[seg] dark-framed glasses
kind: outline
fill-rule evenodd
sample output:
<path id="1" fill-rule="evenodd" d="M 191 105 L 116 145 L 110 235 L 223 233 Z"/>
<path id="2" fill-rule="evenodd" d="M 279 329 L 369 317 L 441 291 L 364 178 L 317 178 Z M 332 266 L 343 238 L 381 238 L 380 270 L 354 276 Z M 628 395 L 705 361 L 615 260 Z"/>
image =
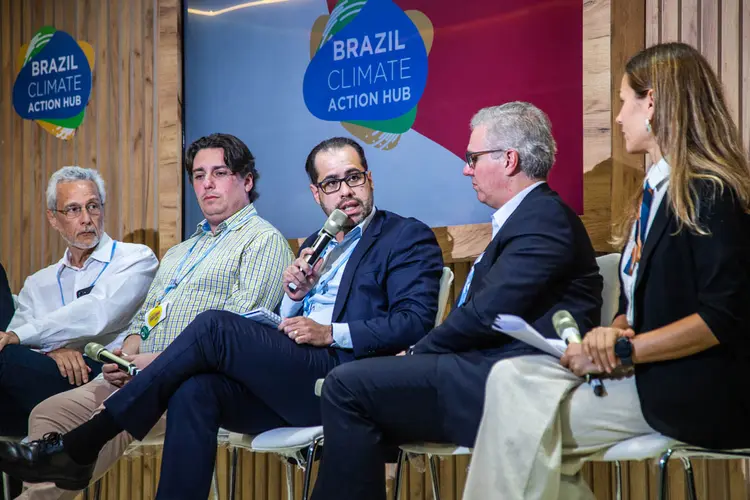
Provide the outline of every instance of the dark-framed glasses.
<path id="1" fill-rule="evenodd" d="M 52 210 L 65 215 L 66 218 L 71 220 L 80 217 L 84 209 L 84 208 L 90 216 L 96 216 L 100 215 L 104 205 L 96 202 L 90 202 L 85 205 L 85 207 L 75 204 L 67 207 L 61 210 Z"/>
<path id="2" fill-rule="evenodd" d="M 365 184 L 367 177 L 367 173 L 364 171 L 358 171 L 349 174 L 343 178 L 332 178 L 326 179 L 316 185 L 326 194 L 332 194 L 338 191 L 341 187 L 341 183 L 344 182 L 350 187 L 356 187 Z"/>
<path id="3" fill-rule="evenodd" d="M 466 164 L 472 169 L 474 169 L 476 164 L 477 159 L 481 156 L 487 154 L 507 151 L 504 149 L 491 149 L 493 150 L 476 151 L 478 152 L 466 151 L 465 156 Z"/>

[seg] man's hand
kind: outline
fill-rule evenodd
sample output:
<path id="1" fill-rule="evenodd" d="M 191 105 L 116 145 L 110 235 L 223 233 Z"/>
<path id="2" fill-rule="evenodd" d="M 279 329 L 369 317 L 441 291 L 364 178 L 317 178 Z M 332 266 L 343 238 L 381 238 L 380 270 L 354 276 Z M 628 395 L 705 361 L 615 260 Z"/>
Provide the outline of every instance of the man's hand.
<path id="1" fill-rule="evenodd" d="M 142 339 L 139 335 L 129 335 L 123 343 L 121 350 L 122 353 L 126 353 L 128 355 L 134 355 L 140 353 L 140 347 Z"/>
<path id="2" fill-rule="evenodd" d="M 600 374 L 602 371 L 591 359 L 585 352 L 582 344 L 576 343 L 571 343 L 568 346 L 564 354 L 560 360 L 560 364 L 567 368 L 579 377 L 583 377 L 588 374 Z"/>
<path id="3" fill-rule="evenodd" d="M 118 365 L 113 363 L 109 364 L 104 364 L 102 368 L 104 379 L 116 387 L 121 388 L 133 378 L 130 375 L 119 369 Z M 121 357 L 127 361 L 134 363 L 139 370 L 145 369 L 158 355 L 158 353 L 152 353 L 132 355 L 123 354 L 121 349 L 114 349 L 113 354 Z"/>
<path id="4" fill-rule="evenodd" d="M 0 332 L 0 350 L 1 352 L 6 345 L 15 344 L 20 344 L 20 340 L 14 332 L 11 331 L 7 332 Z"/>
<path id="5" fill-rule="evenodd" d="M 312 254 L 312 249 L 306 248 L 301 251 L 299 256 L 284 272 L 282 278 L 284 291 L 293 301 L 299 301 L 303 299 L 319 279 L 319 271 L 323 264 L 323 259 L 319 259 L 314 268 L 309 265 L 305 260 L 308 255 Z M 288 287 L 292 282 L 296 288 L 292 290 Z"/>
<path id="6" fill-rule="evenodd" d="M 627 337 L 631 338 L 636 334 L 631 328 L 623 329 L 611 327 L 596 327 L 585 335 L 582 344 L 585 353 L 593 363 L 597 365 L 599 370 L 611 374 L 613 370 L 619 366 L 620 362 L 614 352 L 614 346 L 618 338 L 623 337 Z"/>
<path id="7" fill-rule="evenodd" d="M 59 348 L 46 354 L 55 361 L 62 376 L 67 378 L 71 385 L 81 386 L 89 381 L 89 374 L 91 370 L 86 364 L 81 353 L 79 351 L 67 348 Z"/>
<path id="8" fill-rule="evenodd" d="M 322 325 L 306 317 L 298 316 L 284 319 L 280 324 L 278 329 L 286 334 L 287 336 L 298 344 L 308 344 L 319 347 L 330 346 L 333 342 L 332 325 Z"/>

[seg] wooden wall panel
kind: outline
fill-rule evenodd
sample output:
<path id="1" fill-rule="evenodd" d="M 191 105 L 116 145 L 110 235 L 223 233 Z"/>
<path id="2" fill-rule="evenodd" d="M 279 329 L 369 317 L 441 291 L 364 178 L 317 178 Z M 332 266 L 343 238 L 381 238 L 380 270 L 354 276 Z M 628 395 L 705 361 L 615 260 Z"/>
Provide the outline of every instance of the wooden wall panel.
<path id="1" fill-rule="evenodd" d="M 46 227 L 42 194 L 48 175 L 62 165 L 77 164 L 99 168 L 104 174 L 110 196 L 106 229 L 112 236 L 148 244 L 160 254 L 181 239 L 181 12 L 178 0 L 3 0 L 0 4 L 0 232 L 0 259 L 9 271 L 13 289 L 17 292 L 25 276 L 58 259 L 65 246 L 56 233 Z M 748 0 L 588 0 L 584 2 L 584 220 L 597 250 L 608 251 L 609 223 L 640 183 L 644 159 L 626 154 L 614 120 L 620 76 L 626 59 L 644 45 L 664 40 L 685 40 L 698 46 L 721 75 L 747 145 L 750 141 L 750 48 L 750 8 Z M 70 143 L 56 140 L 31 123 L 25 123 L 13 112 L 10 98 L 17 50 L 41 26 L 49 23 L 93 44 L 97 54 L 94 89 L 84 124 Z M 101 480 L 102 499 L 151 499 L 155 496 L 161 463 L 160 451 L 151 449 L 140 455 L 123 459 Z M 241 452 L 238 464 L 237 498 L 248 500 L 287 500 L 284 463 L 275 456 Z M 436 229 L 445 256 L 456 274 L 452 297 L 459 293 L 474 257 L 485 248 L 491 230 L 489 224 Z M 748 464 L 740 461 L 697 462 L 695 468 L 700 499 L 748 499 Z M 655 499 L 655 468 L 653 462 L 628 463 L 623 470 L 625 500 Z M 444 500 L 459 500 L 467 472 L 468 458 L 441 460 L 441 492 Z M 588 465 L 583 472 L 600 500 L 613 497 L 613 469 L 605 464 Z M 403 499 L 432 499 L 432 493 L 425 475 L 412 465 L 406 473 Z M 218 488 L 221 499 L 229 497 L 228 450 L 218 449 Z M 678 462 L 672 465 L 672 499 L 684 499 L 684 484 Z M 294 499 L 301 498 L 301 471 L 294 470 Z"/>
<path id="2" fill-rule="evenodd" d="M 108 194 L 105 229 L 113 238 L 146 243 L 160 255 L 181 239 L 181 115 L 180 18 L 177 0 L 116 0 L 105 2 L 93 0 L 3 0 L 0 7 L 1 74 L 0 82 L 0 260 L 8 272 L 13 291 L 18 292 L 25 277 L 59 259 L 66 246 L 58 234 L 47 225 L 45 191 L 49 175 L 62 166 L 75 164 L 98 169 L 105 179 Z M 92 94 L 83 123 L 71 141 L 55 139 L 33 122 L 21 120 L 11 106 L 17 51 L 44 25 L 51 25 L 93 45 L 96 55 Z M 159 98 L 154 97 L 156 73 L 162 73 Z M 159 26 L 161 36 L 154 38 L 154 32 Z M 158 178 L 166 179 L 159 189 Z"/>

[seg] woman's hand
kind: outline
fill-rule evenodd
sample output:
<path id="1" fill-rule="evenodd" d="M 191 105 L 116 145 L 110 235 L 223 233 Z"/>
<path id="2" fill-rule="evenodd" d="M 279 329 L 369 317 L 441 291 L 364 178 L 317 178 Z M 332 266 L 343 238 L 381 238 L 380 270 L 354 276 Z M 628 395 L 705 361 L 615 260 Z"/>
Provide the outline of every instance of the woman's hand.
<path id="1" fill-rule="evenodd" d="M 611 374 L 614 369 L 620 365 L 620 362 L 615 355 L 614 350 L 614 346 L 618 338 L 623 337 L 631 338 L 635 336 L 635 332 L 630 328 L 625 329 L 610 327 L 597 327 L 586 334 L 583 339 L 582 344 L 584 352 L 597 367 L 601 371 Z"/>

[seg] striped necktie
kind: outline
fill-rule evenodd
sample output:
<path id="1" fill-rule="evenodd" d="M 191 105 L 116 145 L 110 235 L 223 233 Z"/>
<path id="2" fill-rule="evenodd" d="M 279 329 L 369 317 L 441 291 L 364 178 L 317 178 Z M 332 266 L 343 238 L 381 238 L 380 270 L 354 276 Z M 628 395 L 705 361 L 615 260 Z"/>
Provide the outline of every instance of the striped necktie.
<path id="1" fill-rule="evenodd" d="M 640 214 L 637 224 L 634 245 L 626 266 L 625 271 L 628 275 L 633 276 L 635 268 L 641 258 L 642 254 L 643 242 L 645 239 L 648 227 L 649 216 L 654 193 L 653 189 L 649 184 L 647 180 L 644 186 Z"/>

